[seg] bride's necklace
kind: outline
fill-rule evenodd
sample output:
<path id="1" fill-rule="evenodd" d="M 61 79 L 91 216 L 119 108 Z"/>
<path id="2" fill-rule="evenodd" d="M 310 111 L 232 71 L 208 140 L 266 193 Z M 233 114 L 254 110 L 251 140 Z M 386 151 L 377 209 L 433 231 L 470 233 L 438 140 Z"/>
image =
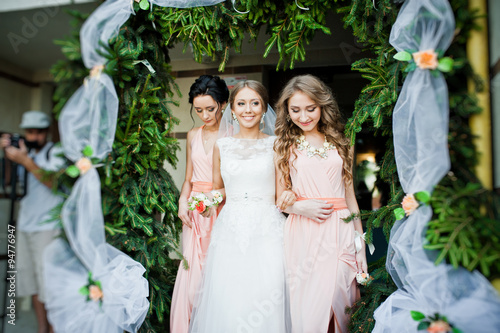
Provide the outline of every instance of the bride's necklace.
<path id="1" fill-rule="evenodd" d="M 335 149 L 335 145 L 331 144 L 327 140 L 325 135 L 325 140 L 322 148 L 316 148 L 310 145 L 310 143 L 306 140 L 304 135 L 301 135 L 297 140 L 297 149 L 301 151 L 304 150 L 306 151 L 309 158 L 314 156 L 317 155 L 323 158 L 323 159 L 327 159 L 328 155 L 326 151 Z"/>

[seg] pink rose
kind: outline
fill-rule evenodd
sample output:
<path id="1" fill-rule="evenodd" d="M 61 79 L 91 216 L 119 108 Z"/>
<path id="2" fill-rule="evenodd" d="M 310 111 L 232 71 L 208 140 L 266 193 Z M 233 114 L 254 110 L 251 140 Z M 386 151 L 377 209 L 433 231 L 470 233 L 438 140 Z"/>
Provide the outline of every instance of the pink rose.
<path id="1" fill-rule="evenodd" d="M 407 216 L 411 215 L 419 206 L 419 204 L 418 202 L 413 195 L 414 194 L 407 194 L 403 199 L 402 203 L 402 207 L 404 210 Z"/>
<path id="2" fill-rule="evenodd" d="M 449 324 L 446 322 L 442 320 L 438 320 L 431 323 L 431 324 L 427 329 L 428 332 L 431 333 L 446 333 L 451 331 L 452 330 Z"/>
<path id="3" fill-rule="evenodd" d="M 81 157 L 75 164 L 75 165 L 79 170 L 81 175 L 85 174 L 92 166 L 92 162 L 86 157 Z"/>
<path id="4" fill-rule="evenodd" d="M 103 293 L 99 286 L 95 285 L 90 285 L 89 288 L 89 298 L 93 301 L 98 301 L 102 299 L 103 295 Z"/>
<path id="5" fill-rule="evenodd" d="M 426 50 L 413 53 L 412 55 L 415 62 L 418 67 L 422 69 L 429 69 L 433 70 L 437 68 L 438 66 L 438 56 L 436 52 L 434 50 L 430 49 L 431 50 Z"/>

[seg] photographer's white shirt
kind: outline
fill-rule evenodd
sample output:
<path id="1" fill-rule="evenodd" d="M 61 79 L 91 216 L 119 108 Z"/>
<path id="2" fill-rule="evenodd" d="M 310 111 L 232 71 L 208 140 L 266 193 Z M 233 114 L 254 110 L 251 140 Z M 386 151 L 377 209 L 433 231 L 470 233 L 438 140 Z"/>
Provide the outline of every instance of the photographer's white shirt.
<path id="1" fill-rule="evenodd" d="M 27 193 L 20 203 L 17 225 L 17 229 L 24 232 L 36 232 L 54 229 L 58 226 L 55 222 L 44 223 L 50 218 L 50 211 L 56 206 L 63 201 L 63 198 L 53 193 L 52 190 L 40 182 L 32 173 L 28 173 L 27 182 Z M 37 153 L 31 156 L 35 163 L 42 169 L 52 171 L 58 171 L 63 165 L 63 160 L 58 156 L 62 151 L 61 147 L 54 146 L 50 141 Z"/>

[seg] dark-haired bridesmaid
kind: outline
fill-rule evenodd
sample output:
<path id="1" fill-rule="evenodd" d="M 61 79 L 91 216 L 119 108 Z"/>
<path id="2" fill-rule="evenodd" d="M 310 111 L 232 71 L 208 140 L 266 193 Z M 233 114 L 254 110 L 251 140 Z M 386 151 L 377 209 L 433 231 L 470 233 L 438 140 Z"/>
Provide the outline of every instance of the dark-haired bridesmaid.
<path id="1" fill-rule="evenodd" d="M 214 144 L 217 138 L 221 116 L 229 97 L 229 92 L 225 81 L 217 76 L 207 75 L 202 75 L 192 84 L 189 94 L 189 102 L 192 106 L 191 110 L 204 122 L 203 126 L 194 128 L 189 131 L 187 137 L 187 154 L 186 173 L 180 196 L 178 214 L 183 224 L 183 256 L 187 260 L 189 268 L 186 270 L 182 262 L 179 268 L 174 289 L 170 314 L 170 331 L 174 333 L 187 333 L 193 305 L 194 297 L 200 283 L 203 264 L 210 240 L 212 226 L 216 216 L 206 218 L 188 209 L 188 199 L 195 194 L 212 191 L 212 158 Z"/>

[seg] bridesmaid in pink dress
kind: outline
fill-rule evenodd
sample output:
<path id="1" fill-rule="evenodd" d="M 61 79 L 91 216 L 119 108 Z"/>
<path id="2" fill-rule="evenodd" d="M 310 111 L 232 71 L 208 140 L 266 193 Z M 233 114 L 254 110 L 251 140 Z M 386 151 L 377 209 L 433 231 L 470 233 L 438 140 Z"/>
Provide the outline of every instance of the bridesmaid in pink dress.
<path id="1" fill-rule="evenodd" d="M 347 223 L 341 219 L 359 211 L 352 183 L 352 169 L 353 151 L 344 135 L 338 107 L 329 88 L 316 77 L 310 75 L 296 76 L 284 87 L 277 105 L 276 140 L 274 149 L 276 153 L 277 197 L 283 199 L 276 204 L 290 215 L 285 223 L 284 242 L 293 333 L 324 333 L 329 332 L 346 333 L 349 319 L 345 312 L 345 307 L 350 306 L 360 297 L 355 277 L 357 272 L 367 272 L 364 244 L 358 253 L 355 249 L 355 231 L 363 233 L 360 218 Z M 296 196 L 297 201 L 291 205 Z"/>
<path id="2" fill-rule="evenodd" d="M 229 92 L 225 82 L 217 76 L 203 75 L 198 78 L 190 88 L 189 100 L 197 115 L 205 124 L 203 126 L 191 129 L 187 136 L 187 159 L 185 180 L 180 194 L 178 215 L 183 223 L 182 241 L 183 245 L 183 255 L 189 265 L 187 270 L 181 262 L 177 275 L 173 293 L 170 314 L 170 333 L 187 333 L 195 294 L 201 280 L 201 274 L 205 257 L 210 241 L 210 237 L 213 223 L 216 217 L 206 218 L 188 209 L 188 199 L 195 194 L 202 192 L 210 192 L 212 188 L 212 173 L 213 147 L 218 135 L 219 123 L 226 103 L 229 97 Z"/>

